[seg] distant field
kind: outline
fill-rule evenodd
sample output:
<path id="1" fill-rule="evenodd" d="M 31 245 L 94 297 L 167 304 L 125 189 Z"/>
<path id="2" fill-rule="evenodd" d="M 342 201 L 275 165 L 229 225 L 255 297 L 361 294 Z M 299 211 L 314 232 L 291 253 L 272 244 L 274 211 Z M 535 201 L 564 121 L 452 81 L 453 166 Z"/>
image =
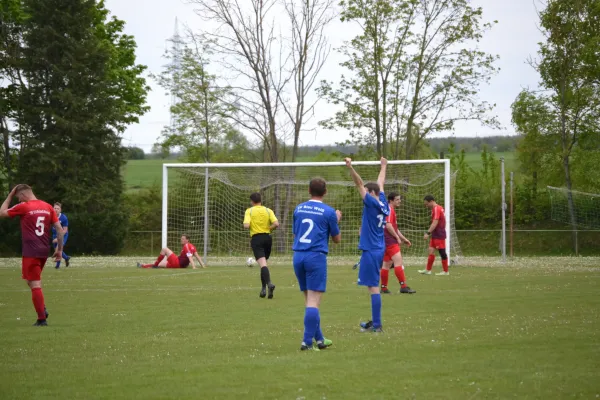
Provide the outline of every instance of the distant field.
<path id="1" fill-rule="evenodd" d="M 162 181 L 162 164 L 176 162 L 176 160 L 146 159 L 148 160 L 129 160 L 123 170 L 124 177 L 128 189 L 138 189 L 148 187 L 156 184 L 160 185 Z M 517 171 L 518 163 L 515 152 L 499 152 L 494 154 L 499 159 L 503 156 L 506 162 L 505 166 L 507 174 L 511 171 Z M 482 169 L 481 153 L 466 153 L 466 160 L 473 169 L 478 170 Z M 300 157 L 297 161 L 304 162 L 312 161 L 312 157 Z"/>

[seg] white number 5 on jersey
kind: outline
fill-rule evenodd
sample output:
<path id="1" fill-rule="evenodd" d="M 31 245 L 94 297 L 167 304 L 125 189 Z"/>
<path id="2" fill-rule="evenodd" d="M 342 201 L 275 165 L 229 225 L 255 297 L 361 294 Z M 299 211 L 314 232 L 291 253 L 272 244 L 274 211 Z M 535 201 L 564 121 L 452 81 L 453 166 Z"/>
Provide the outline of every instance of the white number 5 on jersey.
<path id="1" fill-rule="evenodd" d="M 45 219 L 45 218 L 43 215 L 42 217 L 38 217 L 36 224 L 36 228 L 35 233 L 37 236 L 43 236 L 45 227 L 44 223 Z"/>

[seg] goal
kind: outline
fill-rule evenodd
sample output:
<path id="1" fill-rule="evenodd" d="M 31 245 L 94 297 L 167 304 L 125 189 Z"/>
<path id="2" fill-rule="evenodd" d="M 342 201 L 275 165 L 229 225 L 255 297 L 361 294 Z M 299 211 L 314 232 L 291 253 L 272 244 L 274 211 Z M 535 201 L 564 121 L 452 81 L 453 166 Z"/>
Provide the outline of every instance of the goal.
<path id="1" fill-rule="evenodd" d="M 588 193 L 548 186 L 547 188 L 550 196 L 551 206 L 551 216 L 552 220 L 574 226 L 574 228 L 600 229 L 600 194 Z M 571 198 L 573 207 L 572 214 L 569 210 L 569 198 Z"/>
<path id="2" fill-rule="evenodd" d="M 330 256 L 335 257 L 356 257 L 360 254 L 357 248 L 362 210 L 362 201 L 343 162 L 303 163 L 178 164 L 163 164 L 162 247 L 178 248 L 180 235 L 187 234 L 205 258 L 212 260 L 251 256 L 248 231 L 242 227 L 245 209 L 250 206 L 249 195 L 253 192 L 261 192 L 264 206 L 272 208 L 280 223 L 280 228 L 273 233 L 273 257 L 290 257 L 292 253 L 292 217 L 295 206 L 309 198 L 308 183 L 312 177 L 323 177 L 327 182 L 326 203 L 343 212 L 343 218 L 340 227 L 342 235 L 342 244 L 330 246 Z M 450 233 L 447 240 L 447 251 L 455 264 L 460 253 L 454 227 L 452 183 L 449 160 L 424 160 L 420 161 L 388 161 L 385 189 L 386 194 L 396 192 L 401 195 L 402 203 L 397 212 L 399 230 L 413 243 L 410 248 L 404 246 L 403 255 L 423 257 L 426 253 L 428 245 L 423 236 L 430 223 L 430 212 L 423 204 L 424 195 L 432 194 L 445 209 Z M 380 166 L 378 161 L 357 161 L 352 164 L 365 182 L 376 181 Z"/>

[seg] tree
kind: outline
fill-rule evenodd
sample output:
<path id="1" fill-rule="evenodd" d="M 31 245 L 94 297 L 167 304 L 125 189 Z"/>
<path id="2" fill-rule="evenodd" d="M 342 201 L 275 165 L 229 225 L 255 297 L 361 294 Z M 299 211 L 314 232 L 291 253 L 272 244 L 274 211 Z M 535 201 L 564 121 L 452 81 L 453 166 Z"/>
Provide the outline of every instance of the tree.
<path id="1" fill-rule="evenodd" d="M 122 32 L 125 23 L 114 17 L 110 19 L 103 3 L 92 0 L 24 0 L 12 5 L 19 8 L 19 18 L 12 21 L 18 27 L 11 56 L 9 112 L 3 127 L 9 130 L 10 144 L 16 156 L 14 181 L 31 183 L 39 196 L 49 201 L 60 200 L 70 212 L 70 220 L 79 233 L 73 239 L 79 251 L 90 252 L 115 253 L 121 248 L 127 226 L 127 219 L 122 204 L 123 183 L 121 173 L 123 154 L 120 135 L 128 124 L 135 122 L 148 109 L 144 105 L 148 88 L 142 75 L 145 67 L 135 63 L 135 40 Z"/>
<path id="2" fill-rule="evenodd" d="M 540 15 L 540 24 L 546 40 L 538 49 L 539 60 L 529 62 L 541 75 L 541 90 L 537 92 L 526 90 L 521 93 L 513 105 L 513 120 L 519 132 L 531 141 L 535 138 L 546 141 L 549 145 L 543 147 L 550 161 L 549 166 L 560 166 L 564 175 L 564 184 L 570 192 L 573 186 L 573 157 L 579 153 L 579 158 L 585 158 L 587 151 L 583 144 L 597 143 L 600 138 L 600 65 L 597 60 L 600 49 L 600 0 L 549 0 Z M 568 195 L 568 205 L 571 223 L 575 231 L 577 224 L 572 195 Z"/>
<path id="3" fill-rule="evenodd" d="M 126 159 L 129 160 L 141 160 L 145 159 L 145 154 L 144 150 L 138 147 L 125 147 L 124 150 L 126 155 Z"/>
<path id="4" fill-rule="evenodd" d="M 482 9 L 470 7 L 468 0 L 347 0 L 342 2 L 342 21 L 357 22 L 362 32 L 350 42 L 347 50 L 341 49 L 348 59 L 341 64 L 351 72 L 351 78 L 342 76 L 339 89 L 334 90 L 329 82 L 321 88 L 332 103 L 343 105 L 344 109 L 336 114 L 334 118 L 323 122 L 324 126 L 331 129 L 339 127 L 349 129 L 355 141 L 375 145 L 379 155 L 389 155 L 387 144 L 391 130 L 396 136 L 396 144 L 393 156 L 399 159 L 401 149 L 405 159 L 413 158 L 422 139 L 435 132 L 451 131 L 457 121 L 475 120 L 492 127 L 498 126 L 495 117 L 488 116 L 493 106 L 477 98 L 479 84 L 486 83 L 496 70 L 493 64 L 497 57 L 481 51 L 473 46 L 493 24 L 481 23 Z"/>
<path id="5" fill-rule="evenodd" d="M 206 162 L 211 162 L 211 144 L 219 140 L 234 129 L 229 122 L 230 117 L 236 112 L 229 99 L 232 95 L 231 89 L 227 87 L 219 87 L 217 83 L 217 77 L 207 72 L 209 51 L 208 43 L 200 37 L 190 34 L 188 42 L 183 43 L 182 53 L 167 52 L 166 58 L 170 61 L 161 74 L 155 77 L 160 85 L 179 100 L 171 106 L 171 113 L 174 124 L 164 128 L 160 142 L 160 146 L 167 154 L 172 147 L 184 149 L 188 161 L 195 162 L 202 160 Z"/>

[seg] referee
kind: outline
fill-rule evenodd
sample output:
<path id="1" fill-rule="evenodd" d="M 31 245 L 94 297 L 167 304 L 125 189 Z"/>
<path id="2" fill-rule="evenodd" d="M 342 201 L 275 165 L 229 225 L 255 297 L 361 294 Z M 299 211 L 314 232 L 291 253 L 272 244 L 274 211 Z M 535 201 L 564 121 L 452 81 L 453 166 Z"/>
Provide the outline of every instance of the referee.
<path id="1" fill-rule="evenodd" d="M 255 258 L 261 269 L 260 275 L 261 275 L 262 288 L 259 295 L 262 299 L 267 296 L 266 290 L 268 286 L 268 298 L 272 300 L 275 285 L 271 283 L 270 274 L 267 263 L 271 253 L 272 245 L 271 231 L 279 227 L 279 223 L 272 210 L 262 205 L 261 193 L 252 193 L 250 196 L 252 206 L 246 210 L 243 224 L 245 228 L 250 230 L 251 241 L 250 242 Z"/>

